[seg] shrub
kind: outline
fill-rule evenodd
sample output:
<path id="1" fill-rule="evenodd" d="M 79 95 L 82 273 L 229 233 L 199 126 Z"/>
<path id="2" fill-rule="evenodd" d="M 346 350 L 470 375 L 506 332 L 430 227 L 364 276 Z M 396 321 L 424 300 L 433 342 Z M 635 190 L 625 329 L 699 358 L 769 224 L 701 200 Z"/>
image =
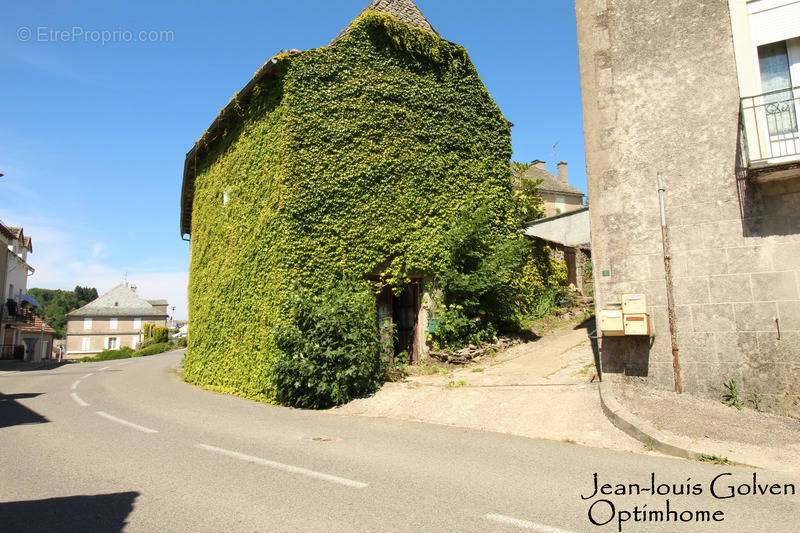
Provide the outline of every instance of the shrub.
<path id="1" fill-rule="evenodd" d="M 440 277 L 442 293 L 442 299 L 436 313 L 439 322 L 433 339 L 437 344 L 454 347 L 492 339 L 498 331 L 519 329 L 517 294 L 519 287 L 513 283 L 524 271 L 528 244 L 523 237 L 498 224 L 492 212 L 486 207 L 476 207 L 468 205 L 458 213 L 445 237 L 448 253 L 446 268 Z"/>
<path id="2" fill-rule="evenodd" d="M 273 330 L 276 346 L 280 353 L 271 366 L 270 379 L 280 403 L 296 407 L 320 409 L 346 403 L 355 397 L 374 392 L 380 387 L 385 374 L 380 354 L 381 349 L 374 292 L 365 284 L 346 282 L 316 294 L 307 289 L 296 290 L 291 294 L 287 311 L 293 317 L 291 322 L 277 326 Z"/>
<path id="3" fill-rule="evenodd" d="M 123 347 L 117 350 L 104 350 L 97 355 L 84 357 L 80 359 L 81 362 L 102 361 L 121 359 L 130 358 L 134 356 L 134 350 L 128 347 Z"/>
<path id="4" fill-rule="evenodd" d="M 178 347 L 186 347 L 187 345 L 187 338 L 185 337 L 182 337 L 175 339 L 175 346 Z"/>
<path id="5" fill-rule="evenodd" d="M 566 287 L 567 277 L 567 269 L 565 264 L 554 259 L 546 246 L 529 243 L 526 262 L 521 274 L 513 281 L 514 289 L 518 295 L 518 306 L 520 314 L 533 319 L 538 319 L 552 313 L 569 292 Z"/>
<path id="6" fill-rule="evenodd" d="M 156 326 L 151 329 L 152 335 L 153 343 L 160 343 L 169 342 L 169 328 Z"/>
<path id="7" fill-rule="evenodd" d="M 147 356 L 162 353 L 169 350 L 173 348 L 173 345 L 167 342 L 163 343 L 152 344 L 144 348 L 139 350 L 133 354 L 133 357 Z"/>

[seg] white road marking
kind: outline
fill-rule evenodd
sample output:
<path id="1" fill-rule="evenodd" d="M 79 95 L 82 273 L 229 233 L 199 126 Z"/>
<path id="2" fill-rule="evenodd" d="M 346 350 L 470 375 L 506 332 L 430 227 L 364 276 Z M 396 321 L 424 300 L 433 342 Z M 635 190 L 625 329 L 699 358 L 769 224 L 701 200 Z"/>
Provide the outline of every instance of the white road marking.
<path id="1" fill-rule="evenodd" d="M 194 445 L 197 448 L 202 449 L 245 461 L 287 472 L 306 476 L 354 488 L 366 488 L 368 484 L 303 468 L 251 456 L 228 450 L 199 443 Z"/>
<path id="2" fill-rule="evenodd" d="M 151 434 L 158 433 L 158 431 L 142 426 L 133 423 L 119 418 L 102 411 L 96 411 L 96 414 L 113 421 L 140 431 Z"/>
<path id="3" fill-rule="evenodd" d="M 99 369 L 99 371 L 102 371 L 112 368 L 113 365 L 109 365 Z"/>
<path id="4" fill-rule="evenodd" d="M 90 373 L 85 375 L 81 378 L 80 378 L 81 380 L 85 379 L 94 375 L 93 373 Z"/>
<path id="5" fill-rule="evenodd" d="M 81 380 L 77 380 L 71 384 L 71 390 L 76 390 Z"/>
<path id="6" fill-rule="evenodd" d="M 521 528 L 539 532 L 542 533 L 571 533 L 569 531 L 524 520 L 497 514 L 487 514 L 485 518 L 488 520 L 514 526 Z"/>
<path id="7" fill-rule="evenodd" d="M 73 393 L 70 394 L 71 398 L 77 403 L 83 407 L 89 406 L 89 404 L 80 398 L 77 394 L 73 392 Z"/>
<path id="8" fill-rule="evenodd" d="M 125 361 L 127 362 L 120 363 L 116 366 L 122 366 L 133 363 L 135 361 Z"/>

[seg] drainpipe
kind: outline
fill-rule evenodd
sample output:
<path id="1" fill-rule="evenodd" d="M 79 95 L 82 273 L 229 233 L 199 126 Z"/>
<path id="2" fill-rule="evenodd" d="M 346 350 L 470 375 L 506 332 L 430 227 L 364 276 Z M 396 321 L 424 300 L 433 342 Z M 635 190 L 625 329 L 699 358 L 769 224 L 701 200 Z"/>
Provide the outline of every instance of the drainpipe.
<path id="1" fill-rule="evenodd" d="M 677 342 L 675 312 L 674 299 L 674 290 L 671 266 L 671 250 L 669 236 L 669 232 L 666 221 L 664 196 L 665 198 L 665 189 L 660 171 L 658 174 L 658 185 L 660 208 L 662 238 L 666 285 L 668 318 L 670 333 L 673 362 L 675 390 L 678 394 L 682 393 L 682 389 L 679 358 L 679 351 Z"/>

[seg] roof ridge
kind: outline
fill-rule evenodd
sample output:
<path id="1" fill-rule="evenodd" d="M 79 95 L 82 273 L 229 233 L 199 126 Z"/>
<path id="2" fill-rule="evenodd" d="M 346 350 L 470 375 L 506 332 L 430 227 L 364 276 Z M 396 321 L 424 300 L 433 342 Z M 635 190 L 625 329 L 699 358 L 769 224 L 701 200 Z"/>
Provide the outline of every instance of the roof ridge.
<path id="1" fill-rule="evenodd" d="M 356 18 L 348 24 L 330 44 L 334 44 L 347 35 L 355 20 L 367 11 L 374 11 L 386 13 L 412 26 L 424 29 L 431 32 L 440 37 L 440 35 L 433 27 L 413 0 L 372 0 L 359 14 Z"/>

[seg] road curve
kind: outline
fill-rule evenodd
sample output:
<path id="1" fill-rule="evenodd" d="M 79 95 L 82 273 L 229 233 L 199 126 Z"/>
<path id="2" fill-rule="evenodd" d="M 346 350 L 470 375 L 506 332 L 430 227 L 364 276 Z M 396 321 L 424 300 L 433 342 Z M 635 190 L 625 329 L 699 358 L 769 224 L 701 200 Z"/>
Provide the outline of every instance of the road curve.
<path id="1" fill-rule="evenodd" d="M 649 485 L 652 478 L 671 484 L 701 483 L 704 493 L 696 496 L 668 496 L 673 508 L 721 510 L 725 520 L 711 523 L 622 522 L 622 531 L 796 531 L 800 495 L 770 495 L 715 499 L 709 494 L 708 485 L 716 475 L 732 473 L 720 479 L 752 484 L 753 470 L 611 451 L 493 433 L 392 420 L 359 418 L 275 407 L 206 391 L 181 382 L 176 371 L 182 351 L 137 359 L 66 365 L 56 369 L 9 373 L 0 376 L 0 531 L 397 531 L 619 531 L 619 510 L 663 509 L 666 497 L 643 494 L 600 496 L 584 500 L 592 491 L 595 472 L 601 482 Z M 589 507 L 600 499 L 610 501 L 618 515 L 602 528 L 589 522 Z M 800 490 L 800 480 L 786 474 L 758 471 L 759 482 L 794 483 Z M 602 501 L 594 509 L 596 522 L 608 519 L 611 507 Z"/>

